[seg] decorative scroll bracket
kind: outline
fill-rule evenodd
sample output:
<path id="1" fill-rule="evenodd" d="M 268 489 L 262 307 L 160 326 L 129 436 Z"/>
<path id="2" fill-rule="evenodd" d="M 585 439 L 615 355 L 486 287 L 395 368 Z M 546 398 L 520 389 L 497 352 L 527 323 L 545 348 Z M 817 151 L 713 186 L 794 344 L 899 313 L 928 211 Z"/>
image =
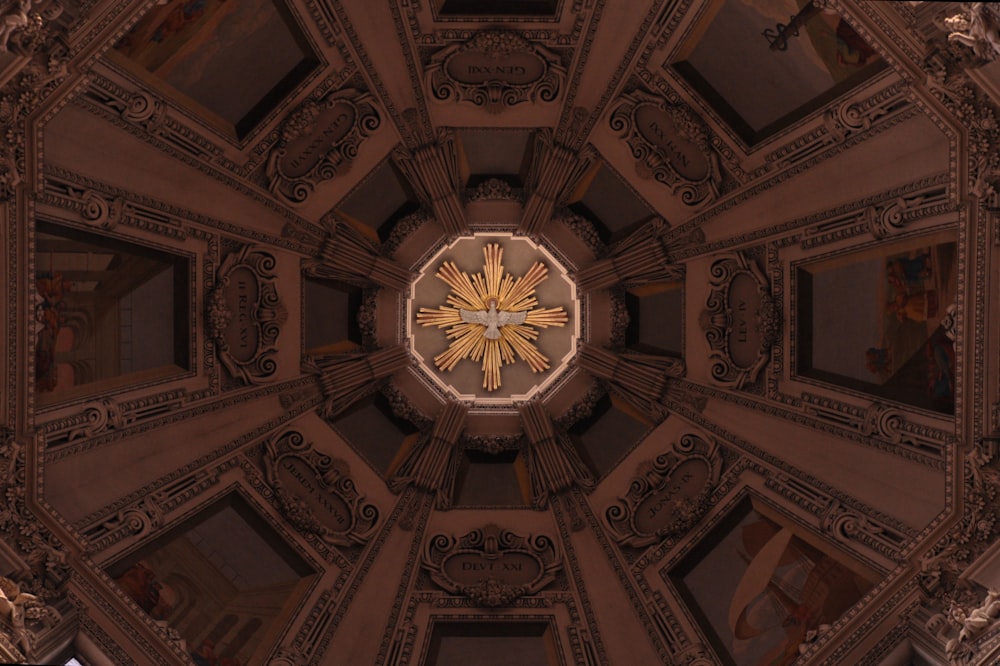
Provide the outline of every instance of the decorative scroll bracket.
<path id="1" fill-rule="evenodd" d="M 480 606 L 493 608 L 511 605 L 519 597 L 536 593 L 551 583 L 561 567 L 561 560 L 554 541 L 546 535 L 520 536 L 491 523 L 459 538 L 444 534 L 437 534 L 429 540 L 423 554 L 423 565 L 434 582 L 449 593 L 464 595 Z"/>
<path id="2" fill-rule="evenodd" d="M 718 259 L 710 266 L 710 284 L 712 288 L 700 320 L 711 350 L 711 375 L 713 380 L 724 386 L 739 389 L 754 382 L 770 357 L 769 350 L 777 341 L 780 334 L 781 320 L 780 306 L 771 295 L 769 282 L 753 257 L 743 252 L 737 252 Z"/>
<path id="3" fill-rule="evenodd" d="M 287 311 L 278 298 L 276 284 L 277 278 L 273 271 L 276 264 L 275 256 L 246 245 L 241 251 L 227 255 L 218 269 L 216 283 L 209 295 L 207 318 L 209 335 L 214 340 L 217 354 L 231 376 L 247 384 L 260 384 L 270 380 L 278 367 L 273 357 L 277 351 L 276 343 L 281 327 L 287 318 Z"/>
<path id="4" fill-rule="evenodd" d="M 310 100 L 297 107 L 282 124 L 280 141 L 272 148 L 266 167 L 268 189 L 291 203 L 298 204 L 305 201 L 319 182 L 330 179 L 348 170 L 357 155 L 360 144 L 381 125 L 381 119 L 371 95 L 354 89 L 345 89 L 329 94 L 320 101 Z"/>
<path id="5" fill-rule="evenodd" d="M 490 113 L 498 113 L 511 106 L 525 102 L 554 102 L 560 94 L 566 74 L 558 56 L 550 51 L 525 39 L 515 32 L 503 30 L 488 30 L 478 33 L 467 42 L 442 49 L 431 57 L 426 73 L 427 85 L 434 99 L 444 102 L 449 100 L 464 101 L 483 107 Z"/>
<path id="6" fill-rule="evenodd" d="M 686 205 L 695 206 L 718 198 L 721 175 L 718 158 L 710 143 L 710 133 L 689 107 L 681 105 L 672 105 L 655 96 L 637 90 L 623 95 L 614 107 L 609 118 L 610 128 L 628 144 L 635 159 L 636 172 L 642 178 L 652 178 L 668 186 Z"/>
<path id="7" fill-rule="evenodd" d="M 327 543 L 339 546 L 353 546 L 367 543 L 379 518 L 378 509 L 359 494 L 345 462 L 318 452 L 298 431 L 288 431 L 266 443 L 264 459 L 265 476 L 274 493 L 281 509 L 290 522 L 302 531 L 314 534 Z"/>
<path id="8" fill-rule="evenodd" d="M 684 534 L 710 509 L 708 500 L 719 480 L 722 468 L 722 460 L 716 443 L 692 434 L 686 434 L 666 452 L 641 465 L 626 494 L 608 508 L 605 516 L 614 536 L 620 544 L 638 549 L 660 542 L 666 538 Z"/>

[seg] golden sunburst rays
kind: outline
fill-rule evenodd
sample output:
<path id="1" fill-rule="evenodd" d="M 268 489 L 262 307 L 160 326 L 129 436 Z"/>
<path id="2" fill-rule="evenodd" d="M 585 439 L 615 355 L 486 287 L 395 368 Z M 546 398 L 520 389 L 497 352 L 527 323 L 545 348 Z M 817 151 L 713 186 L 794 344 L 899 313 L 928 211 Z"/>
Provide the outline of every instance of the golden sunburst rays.
<path id="1" fill-rule="evenodd" d="M 534 346 L 541 328 L 565 326 L 569 314 L 562 308 L 536 308 L 535 288 L 547 277 L 548 269 L 542 262 L 535 262 L 524 275 L 516 279 L 505 271 L 502 262 L 503 248 L 492 242 L 483 249 L 484 263 L 483 271 L 470 277 L 452 262 L 445 261 L 435 275 L 452 287 L 444 305 L 435 309 L 421 308 L 415 317 L 420 325 L 447 329 L 446 334 L 451 341 L 447 350 L 433 358 L 440 371 L 450 371 L 463 359 L 468 358 L 481 364 L 484 375 L 483 388 L 493 392 L 501 386 L 500 370 L 502 366 L 514 363 L 517 356 L 526 362 L 534 373 L 542 372 L 550 367 L 549 359 Z M 462 310 L 472 313 L 482 321 L 490 320 L 491 324 L 470 322 L 462 316 Z M 510 322 L 521 318 L 512 315 L 525 312 L 522 323 Z M 499 333 L 494 338 L 488 337 L 491 328 Z"/>

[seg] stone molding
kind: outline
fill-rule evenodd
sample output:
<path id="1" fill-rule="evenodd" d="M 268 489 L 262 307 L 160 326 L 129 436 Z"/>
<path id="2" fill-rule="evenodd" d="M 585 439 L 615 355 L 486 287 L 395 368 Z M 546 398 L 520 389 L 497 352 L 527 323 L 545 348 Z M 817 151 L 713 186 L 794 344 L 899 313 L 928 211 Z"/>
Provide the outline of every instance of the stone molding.
<path id="1" fill-rule="evenodd" d="M 483 108 L 491 114 L 497 114 L 512 106 L 528 102 L 552 103 L 562 94 L 566 73 L 558 56 L 544 47 L 533 43 L 517 32 L 506 30 L 486 30 L 476 34 L 468 41 L 443 48 L 431 57 L 425 72 L 426 85 L 433 99 L 442 102 L 466 102 Z"/>
<path id="2" fill-rule="evenodd" d="M 562 565 L 561 557 L 552 538 L 544 535 L 521 536 L 492 523 L 459 537 L 445 533 L 429 537 L 423 553 L 422 564 L 434 583 L 449 593 L 469 597 L 480 607 L 495 608 L 508 606 L 519 597 L 535 594 L 553 582 Z"/>
<path id="3" fill-rule="evenodd" d="M 741 251 L 722 256 L 711 263 L 709 282 L 711 289 L 700 322 L 710 348 L 711 379 L 720 385 L 739 390 L 756 381 L 770 357 L 769 350 L 778 342 L 781 331 L 781 312 L 779 302 L 772 296 L 769 281 L 752 253 Z"/>
<path id="4" fill-rule="evenodd" d="M 628 145 L 635 160 L 636 173 L 643 178 L 651 178 L 668 186 L 687 206 L 696 206 L 711 202 L 719 197 L 722 178 L 718 157 L 714 149 L 709 131 L 690 108 L 682 103 L 671 104 L 659 97 L 639 90 L 634 90 L 623 94 L 613 106 L 608 120 L 610 128 Z"/>
<path id="5" fill-rule="evenodd" d="M 248 245 L 224 258 L 217 272 L 215 284 L 207 296 L 207 334 L 214 341 L 216 353 L 231 377 L 247 385 L 255 385 L 270 381 L 277 370 L 277 339 L 288 314 L 277 293 L 276 259 L 272 254 Z"/>
<path id="6" fill-rule="evenodd" d="M 339 546 L 363 545 L 371 538 L 379 519 L 379 511 L 373 504 L 367 503 L 357 489 L 348 465 L 345 461 L 322 454 L 300 432 L 289 430 L 270 439 L 265 444 L 263 460 L 265 477 L 272 489 L 279 508 L 292 525 L 300 530 L 314 534 L 326 543 Z"/>
<path id="7" fill-rule="evenodd" d="M 721 476 L 722 459 L 717 442 L 694 434 L 683 434 L 666 452 L 640 465 L 637 474 L 630 483 L 627 492 L 606 510 L 605 517 L 613 536 L 620 545 L 636 548 L 642 548 L 685 533 L 712 507 L 709 500 Z M 666 521 L 657 518 L 665 513 L 669 514 Z"/>
<path id="8" fill-rule="evenodd" d="M 331 179 L 349 170 L 358 153 L 359 147 L 381 124 L 381 117 L 370 94 L 353 88 L 346 88 L 327 95 L 320 100 L 309 100 L 300 105 L 290 113 L 281 126 L 281 138 L 271 149 L 265 169 L 268 189 L 290 203 L 301 204 L 310 196 L 320 182 Z"/>

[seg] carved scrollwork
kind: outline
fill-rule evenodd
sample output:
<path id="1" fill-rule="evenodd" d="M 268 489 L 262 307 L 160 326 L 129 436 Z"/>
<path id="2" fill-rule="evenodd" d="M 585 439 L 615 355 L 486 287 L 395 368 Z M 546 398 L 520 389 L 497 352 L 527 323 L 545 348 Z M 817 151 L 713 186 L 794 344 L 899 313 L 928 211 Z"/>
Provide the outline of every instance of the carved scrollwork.
<path id="1" fill-rule="evenodd" d="M 492 608 L 508 606 L 519 597 L 537 593 L 553 581 L 562 564 L 555 542 L 546 535 L 521 536 L 490 523 L 483 528 L 474 530 L 461 537 L 439 534 L 430 538 L 423 552 L 423 564 L 434 583 L 450 593 L 466 596 L 479 605 Z"/>
<path id="2" fill-rule="evenodd" d="M 553 102 L 560 96 L 566 72 L 557 54 L 529 41 L 516 32 L 505 30 L 486 30 L 478 33 L 467 42 L 442 49 L 431 57 L 426 73 L 427 85 L 433 98 L 440 101 L 466 101 L 485 108 L 489 113 L 498 113 L 511 106 L 525 102 Z"/>
<path id="3" fill-rule="evenodd" d="M 209 336 L 214 340 L 218 356 L 231 376 L 246 384 L 259 384 L 270 380 L 278 366 L 273 357 L 277 351 L 276 342 L 282 326 L 287 318 L 287 312 L 277 295 L 274 255 L 245 245 L 240 251 L 227 255 L 218 269 L 216 284 L 207 297 L 207 326 Z"/>
<path id="4" fill-rule="evenodd" d="M 327 543 L 342 546 L 362 545 L 368 541 L 379 518 L 379 511 L 373 504 L 367 503 L 357 490 L 346 462 L 320 453 L 298 431 L 287 431 L 266 442 L 264 460 L 265 476 L 281 509 L 290 522 L 302 531 L 313 534 Z"/>
<path id="5" fill-rule="evenodd" d="M 628 144 L 634 157 L 637 174 L 641 177 L 654 179 L 668 186 L 689 206 L 699 205 L 718 198 L 721 176 L 717 155 L 711 146 L 709 131 L 690 108 L 682 105 L 671 105 L 664 100 L 639 90 L 622 95 L 613 108 L 609 120 L 610 128 Z"/>
<path id="6" fill-rule="evenodd" d="M 719 480 L 722 469 L 722 461 L 716 442 L 693 434 L 685 434 L 666 452 L 641 465 L 626 494 L 608 508 L 605 516 L 615 538 L 623 545 L 639 548 L 648 546 L 668 538 L 683 534 L 696 524 L 710 507 L 709 498 Z"/>
<path id="7" fill-rule="evenodd" d="M 712 288 L 700 321 L 710 347 L 711 373 L 712 379 L 723 386 L 739 389 L 754 382 L 769 359 L 769 350 L 779 339 L 781 331 L 781 316 L 780 305 L 771 295 L 769 282 L 753 257 L 742 251 L 718 258 L 710 267 L 710 284 Z"/>
<path id="8" fill-rule="evenodd" d="M 381 125 L 381 118 L 374 104 L 374 99 L 370 94 L 353 89 L 345 89 L 329 94 L 320 101 L 308 100 L 293 111 L 282 124 L 280 141 L 272 148 L 266 167 L 266 175 L 270 191 L 293 203 L 301 203 L 306 200 L 318 183 L 346 172 L 357 155 L 360 144 Z"/>

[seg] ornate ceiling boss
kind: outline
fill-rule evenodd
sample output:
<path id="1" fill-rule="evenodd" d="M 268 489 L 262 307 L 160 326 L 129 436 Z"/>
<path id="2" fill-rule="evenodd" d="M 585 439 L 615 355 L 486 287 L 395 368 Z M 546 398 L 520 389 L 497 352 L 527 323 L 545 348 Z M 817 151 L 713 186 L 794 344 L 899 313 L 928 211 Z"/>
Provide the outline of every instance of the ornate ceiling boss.
<path id="1" fill-rule="evenodd" d="M 407 331 L 412 349 L 425 373 L 438 385 L 463 400 L 494 404 L 529 398 L 562 372 L 575 350 L 578 327 L 576 288 L 563 267 L 545 249 L 528 239 L 507 234 L 483 233 L 457 240 L 427 262 L 412 286 Z"/>

